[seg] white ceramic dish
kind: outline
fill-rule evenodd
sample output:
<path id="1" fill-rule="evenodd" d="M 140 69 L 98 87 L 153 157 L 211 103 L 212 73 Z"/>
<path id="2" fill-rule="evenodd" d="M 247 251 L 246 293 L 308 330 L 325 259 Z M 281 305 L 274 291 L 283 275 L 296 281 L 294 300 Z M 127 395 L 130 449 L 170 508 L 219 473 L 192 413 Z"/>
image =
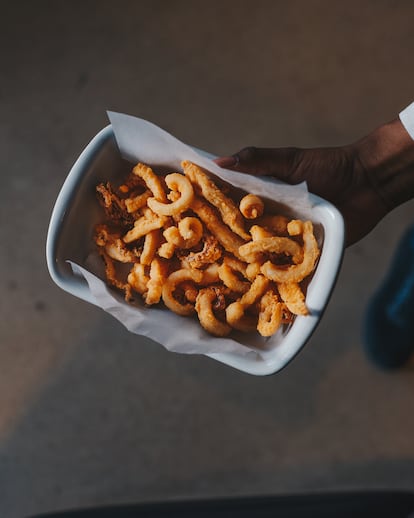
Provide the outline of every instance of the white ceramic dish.
<path id="1" fill-rule="evenodd" d="M 91 237 L 94 225 L 103 218 L 95 196 L 95 186 L 102 181 L 110 181 L 130 170 L 131 164 L 121 159 L 111 126 L 107 126 L 95 136 L 79 157 L 67 177 L 55 203 L 48 231 L 46 252 L 49 271 L 52 278 L 59 287 L 77 297 L 95 305 L 94 299 L 85 280 L 75 275 L 67 260 L 82 264 L 91 245 Z M 209 354 L 208 356 L 244 372 L 256 375 L 266 375 L 278 372 L 297 354 L 306 343 L 315 329 L 327 304 L 338 274 L 344 250 L 344 226 L 342 217 L 338 210 L 328 202 L 311 194 L 312 219 L 323 227 L 323 245 L 319 262 L 307 289 L 307 304 L 311 311 L 311 315 L 304 317 L 297 317 L 280 345 L 259 355 L 249 355 L 245 357 L 235 354 Z"/>

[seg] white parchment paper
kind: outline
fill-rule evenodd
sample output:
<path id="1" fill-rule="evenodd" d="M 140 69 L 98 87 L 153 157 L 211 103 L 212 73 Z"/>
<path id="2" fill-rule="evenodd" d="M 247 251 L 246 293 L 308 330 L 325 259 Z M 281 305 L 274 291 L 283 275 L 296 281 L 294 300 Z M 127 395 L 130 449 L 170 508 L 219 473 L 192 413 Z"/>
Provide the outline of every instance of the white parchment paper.
<path id="1" fill-rule="evenodd" d="M 233 332 L 230 337 L 222 338 L 212 337 L 203 329 L 195 318 L 181 317 L 166 309 L 146 307 L 142 304 L 131 305 L 126 303 L 120 295 L 106 285 L 100 278 L 99 265 L 95 262 L 96 258 L 92 255 L 86 259 L 87 268 L 78 264 L 70 263 L 75 274 L 85 279 L 98 306 L 115 317 L 132 333 L 149 337 L 171 351 L 190 354 L 229 353 L 256 356 L 280 344 L 287 330 L 282 330 L 266 340 L 257 333 L 247 333 Z M 121 156 L 131 162 L 131 166 L 140 161 L 154 167 L 165 167 L 172 171 L 182 171 L 181 164 L 182 160 L 189 160 L 206 169 L 219 178 L 236 187 L 293 208 L 296 217 L 311 219 L 311 207 L 305 182 L 295 187 L 263 177 L 255 177 L 220 168 L 213 161 L 160 128 L 145 120 L 119 113 L 108 112 L 109 117 Z"/>

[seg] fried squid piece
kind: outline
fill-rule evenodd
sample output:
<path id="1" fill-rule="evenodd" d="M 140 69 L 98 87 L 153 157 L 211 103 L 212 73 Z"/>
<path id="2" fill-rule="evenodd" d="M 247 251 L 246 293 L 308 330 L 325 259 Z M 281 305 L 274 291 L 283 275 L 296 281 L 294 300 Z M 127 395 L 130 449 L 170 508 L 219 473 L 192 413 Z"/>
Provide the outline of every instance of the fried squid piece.
<path id="1" fill-rule="evenodd" d="M 186 282 L 181 283 L 181 288 L 183 291 L 184 296 L 187 301 L 193 304 L 195 304 L 199 290 L 194 283 L 189 281 L 184 281 Z"/>
<path id="2" fill-rule="evenodd" d="M 156 258 L 151 262 L 149 277 L 149 280 L 147 284 L 147 292 L 145 295 L 145 303 L 149 305 L 157 304 L 160 301 L 162 293 L 162 289 L 167 277 L 168 266 L 162 259 Z"/>
<path id="3" fill-rule="evenodd" d="M 269 289 L 262 297 L 260 301 L 259 308 L 260 310 L 258 320 L 257 329 L 260 334 L 265 337 L 272 336 L 277 331 L 281 324 L 283 318 L 284 304 L 280 302 L 280 299 L 273 289 Z"/>
<path id="4" fill-rule="evenodd" d="M 145 182 L 146 186 L 151 192 L 154 198 L 159 201 L 165 203 L 167 199 L 162 183 L 160 179 L 149 166 L 139 163 L 133 168 L 133 174 L 139 177 Z"/>
<path id="5" fill-rule="evenodd" d="M 248 291 L 238 300 L 229 305 L 226 309 L 226 319 L 229 325 L 241 331 L 248 332 L 255 330 L 257 325 L 256 319 L 246 314 L 247 309 L 258 301 L 269 285 L 269 281 L 262 275 L 258 275 L 252 283 Z"/>
<path id="6" fill-rule="evenodd" d="M 250 236 L 245 230 L 243 217 L 239 209 L 234 202 L 221 191 L 215 184 L 204 172 L 200 167 L 193 163 L 188 161 L 182 161 L 182 166 L 185 174 L 191 181 L 195 185 L 197 185 L 205 199 L 218 209 L 224 223 L 236 234 L 245 240 L 249 240 Z"/>
<path id="7" fill-rule="evenodd" d="M 194 217 L 186 217 L 178 222 L 178 227 L 172 226 L 166 229 L 163 233 L 163 235 L 170 247 L 164 246 L 165 250 L 172 250 L 171 257 L 176 248 L 183 249 L 189 249 L 195 247 L 201 240 L 203 233 L 203 226 L 200 220 Z"/>
<path id="8" fill-rule="evenodd" d="M 136 251 L 132 251 L 127 248 L 124 241 L 121 238 L 119 233 L 111 233 L 105 224 L 98 224 L 95 228 L 94 240 L 98 247 L 102 247 L 108 256 L 117 261 L 124 263 L 132 263 L 137 261 L 140 254 Z"/>
<path id="9" fill-rule="evenodd" d="M 303 260 L 297 264 L 291 265 L 286 268 L 274 264 L 270 261 L 265 262 L 261 268 L 261 272 L 268 278 L 278 283 L 295 282 L 299 282 L 312 272 L 319 256 L 319 250 L 313 231 L 313 226 L 311 221 L 302 222 L 298 220 L 294 220 L 294 230 L 296 233 L 298 225 L 302 231 L 303 243 Z"/>
<path id="10" fill-rule="evenodd" d="M 198 270 L 181 269 L 175 271 L 169 275 L 162 288 L 162 299 L 165 305 L 172 311 L 183 316 L 191 315 L 194 311 L 194 306 L 187 301 L 183 303 L 174 295 L 181 283 L 188 281 L 192 281 L 195 283 L 200 283 L 204 274 Z M 186 285 L 188 287 L 187 282 Z"/>
<path id="11" fill-rule="evenodd" d="M 289 221 L 287 217 L 280 215 L 264 215 L 256 220 L 257 225 L 259 225 L 270 231 L 275 235 L 282 236 L 287 235 L 287 228 Z"/>
<path id="12" fill-rule="evenodd" d="M 123 236 L 124 243 L 130 243 L 142 237 L 152 231 L 163 227 L 166 221 L 166 216 L 159 216 L 155 214 L 151 211 L 147 210 L 145 215 L 134 221 L 134 227 Z"/>
<path id="13" fill-rule="evenodd" d="M 148 198 L 147 204 L 152 210 L 158 214 L 166 216 L 176 216 L 188 209 L 194 197 L 194 191 L 191 182 L 184 176 L 178 173 L 171 173 L 165 177 L 166 184 L 173 192 L 177 192 L 181 195 L 176 200 L 169 203 L 162 202 L 153 197 Z"/>
<path id="14" fill-rule="evenodd" d="M 136 191 L 138 189 L 142 191 L 142 189 L 145 184 L 142 178 L 134 174 L 132 170 L 131 170 L 126 177 L 124 182 L 120 185 L 118 189 L 123 195 L 127 195 L 132 192 Z"/>
<path id="15" fill-rule="evenodd" d="M 131 198 L 127 198 L 124 200 L 126 209 L 128 213 L 133 213 L 146 206 L 148 198 L 150 198 L 152 195 L 151 191 L 148 188 L 146 191 Z"/>
<path id="16" fill-rule="evenodd" d="M 143 264 L 148 265 L 152 262 L 160 245 L 161 239 L 162 238 L 161 229 L 155 229 L 146 234 L 145 237 L 144 244 L 140 258 L 140 262 Z"/>
<path id="17" fill-rule="evenodd" d="M 252 237 L 253 241 L 258 241 L 262 239 L 271 237 L 275 237 L 274 234 L 265 228 L 258 225 L 253 225 L 249 230 L 250 233 Z"/>
<path id="18" fill-rule="evenodd" d="M 191 207 L 205 225 L 212 235 L 213 234 L 224 248 L 226 250 L 238 258 L 243 260 L 239 253 L 239 247 L 246 242 L 228 228 L 222 221 L 213 207 L 199 198 L 195 197 Z"/>
<path id="19" fill-rule="evenodd" d="M 218 263 L 213 263 L 209 265 L 204 269 L 202 271 L 203 275 L 201 283 L 201 285 L 205 286 L 216 283 L 220 280 L 218 271 L 219 267 Z"/>
<path id="20" fill-rule="evenodd" d="M 133 290 L 142 295 L 144 295 L 147 291 L 147 286 L 150 279 L 147 271 L 148 267 L 141 263 L 135 263 L 132 268 L 129 274 L 127 279 L 128 283 L 132 288 Z"/>
<path id="21" fill-rule="evenodd" d="M 297 242 L 290 238 L 286 237 L 280 237 L 274 236 L 252 241 L 243 245 L 239 249 L 239 254 L 248 262 L 254 262 L 262 260 L 266 257 L 266 254 L 274 253 L 275 254 L 283 254 L 292 257 L 293 262 L 297 264 L 302 260 L 303 256 L 302 247 Z"/>
<path id="22" fill-rule="evenodd" d="M 203 249 L 199 252 L 192 252 L 186 256 L 186 260 L 190 267 L 196 269 L 201 268 L 206 265 L 216 262 L 222 256 L 222 251 L 219 245 L 217 240 L 214 236 L 208 235 L 204 241 Z"/>
<path id="23" fill-rule="evenodd" d="M 219 287 L 212 286 L 201 289 L 198 294 L 196 300 L 195 308 L 197 312 L 200 323 L 204 329 L 214 336 L 227 336 L 231 331 L 231 326 L 226 323 L 219 320 L 216 316 L 214 312 L 215 311 L 223 310 L 225 306 L 225 301 L 224 294 Z"/>
<path id="24" fill-rule="evenodd" d="M 262 263 L 258 261 L 257 262 L 253 262 L 248 264 L 246 268 L 246 278 L 250 280 L 251 282 L 260 274 L 260 270 L 262 265 Z"/>
<path id="25" fill-rule="evenodd" d="M 286 283 L 277 283 L 278 292 L 282 300 L 285 304 L 288 309 L 294 314 L 299 315 L 305 315 L 309 314 L 308 308 L 305 303 L 305 296 L 300 287 L 298 283 L 294 282 L 290 282 Z"/>
<path id="26" fill-rule="evenodd" d="M 106 216 L 114 223 L 124 226 L 130 225 L 133 223 L 134 219 L 132 215 L 128 213 L 125 205 L 125 201 L 117 196 L 113 191 L 109 182 L 105 184 L 103 183 L 97 185 L 96 190 L 99 202 L 104 209 Z"/>
<path id="27" fill-rule="evenodd" d="M 255 219 L 263 215 L 264 209 L 264 205 L 262 200 L 257 196 L 252 194 L 248 194 L 242 198 L 239 204 L 240 211 L 246 219 Z"/>
<path id="28" fill-rule="evenodd" d="M 241 280 L 238 275 L 239 274 L 243 277 L 247 279 L 246 268 L 247 264 L 237 259 L 226 256 L 223 260 L 223 263 L 219 266 L 218 271 L 220 278 L 227 287 L 234 291 L 238 293 L 244 293 L 248 291 L 250 287 L 250 283 L 246 280 Z"/>
<path id="29" fill-rule="evenodd" d="M 159 248 L 157 252 L 159 256 L 166 259 L 170 259 L 173 257 L 176 247 L 173 243 L 169 242 L 164 242 Z"/>
<path id="30" fill-rule="evenodd" d="M 115 266 L 113 261 L 111 257 L 101 248 L 99 252 L 104 261 L 105 267 L 105 275 L 107 280 L 110 285 L 124 292 L 125 301 L 129 302 L 133 300 L 132 292 L 131 287 L 128 283 L 123 282 L 117 278 Z"/>

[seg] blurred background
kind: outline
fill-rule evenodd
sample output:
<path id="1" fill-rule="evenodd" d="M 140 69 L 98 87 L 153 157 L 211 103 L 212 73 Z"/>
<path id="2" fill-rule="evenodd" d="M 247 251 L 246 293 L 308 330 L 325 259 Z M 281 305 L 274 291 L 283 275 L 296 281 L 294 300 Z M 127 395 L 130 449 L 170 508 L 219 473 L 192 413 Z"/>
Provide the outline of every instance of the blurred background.
<path id="1" fill-rule="evenodd" d="M 347 250 L 336 288 L 323 320 L 304 351 L 280 374 L 263 378 L 246 375 L 205 357 L 170 354 L 157 344 L 130 334 L 106 313 L 61 291 L 50 279 L 45 262 L 45 243 L 49 219 L 56 197 L 74 161 L 93 136 L 108 123 L 105 110 L 121 111 L 153 121 L 185 142 L 217 154 L 229 154 L 245 146 L 324 146 L 350 143 L 396 115 L 414 99 L 414 4 L 409 1 L 368 0 L 362 1 L 173 0 L 131 1 L 37 1 L 1 2 L 0 33 L 0 219 L 1 317 L 0 336 L 0 515 L 9 518 L 49 511 L 104 504 L 222 496 L 304 493 L 340 489 L 414 489 L 414 370 L 407 369 L 394 373 L 380 372 L 366 360 L 361 343 L 361 330 L 366 304 L 387 270 L 394 246 L 405 228 L 412 222 L 414 204 L 409 202 L 385 218 L 367 238 Z"/>

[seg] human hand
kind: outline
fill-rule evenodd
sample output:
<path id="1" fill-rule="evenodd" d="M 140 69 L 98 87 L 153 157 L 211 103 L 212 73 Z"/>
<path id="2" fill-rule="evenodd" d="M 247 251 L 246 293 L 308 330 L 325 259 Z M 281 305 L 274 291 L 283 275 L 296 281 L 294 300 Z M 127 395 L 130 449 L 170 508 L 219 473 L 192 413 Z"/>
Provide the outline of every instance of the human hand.
<path id="1" fill-rule="evenodd" d="M 272 176 L 288 183 L 296 184 L 306 180 L 309 191 L 333 203 L 341 212 L 345 221 L 347 247 L 367 235 L 385 215 L 396 206 L 414 195 L 414 180 L 407 191 L 404 186 L 408 187 L 403 180 L 407 177 L 407 168 L 413 173 L 414 155 L 414 144 L 400 121 L 396 120 L 377 129 L 370 135 L 351 145 L 341 147 L 310 149 L 288 148 L 263 148 L 247 147 L 231 156 L 218 158 L 214 161 L 220 166 L 248 174 Z M 390 178 L 396 186 L 390 190 Z"/>

